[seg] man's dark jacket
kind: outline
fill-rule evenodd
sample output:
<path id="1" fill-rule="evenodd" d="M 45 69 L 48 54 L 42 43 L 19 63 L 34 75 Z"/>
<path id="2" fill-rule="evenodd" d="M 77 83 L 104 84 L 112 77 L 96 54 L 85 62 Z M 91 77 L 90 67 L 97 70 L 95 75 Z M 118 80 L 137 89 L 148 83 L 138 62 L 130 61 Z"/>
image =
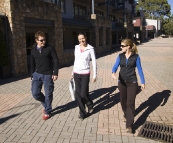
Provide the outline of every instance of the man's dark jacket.
<path id="1" fill-rule="evenodd" d="M 51 45 L 46 45 L 43 47 L 42 48 L 40 52 L 37 48 L 37 46 L 38 45 L 34 44 L 33 49 L 31 51 L 31 78 L 34 71 L 35 72 L 42 74 L 49 75 L 58 75 L 59 62 L 57 54 L 54 48 L 55 47 L 49 46 Z"/>

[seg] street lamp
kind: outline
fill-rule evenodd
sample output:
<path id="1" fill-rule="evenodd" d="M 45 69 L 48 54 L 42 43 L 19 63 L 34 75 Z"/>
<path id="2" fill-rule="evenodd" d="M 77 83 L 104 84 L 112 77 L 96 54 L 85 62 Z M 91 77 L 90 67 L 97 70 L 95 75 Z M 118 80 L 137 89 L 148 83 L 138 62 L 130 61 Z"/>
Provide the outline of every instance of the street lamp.
<path id="1" fill-rule="evenodd" d="M 92 0 L 92 10 L 91 19 L 96 19 L 96 14 L 94 12 L 94 0 Z"/>

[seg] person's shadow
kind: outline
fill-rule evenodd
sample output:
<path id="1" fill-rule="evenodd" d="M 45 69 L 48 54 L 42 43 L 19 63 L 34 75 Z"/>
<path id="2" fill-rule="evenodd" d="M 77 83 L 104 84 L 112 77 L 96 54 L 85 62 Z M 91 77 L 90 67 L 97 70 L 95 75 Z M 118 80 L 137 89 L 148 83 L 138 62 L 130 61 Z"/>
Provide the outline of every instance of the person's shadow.
<path id="1" fill-rule="evenodd" d="M 134 130 L 138 129 L 141 125 L 143 125 L 150 113 L 152 113 L 160 104 L 160 106 L 164 106 L 166 103 L 171 93 L 171 91 L 169 90 L 163 90 L 162 92 L 158 92 L 149 97 L 148 100 L 147 100 L 140 105 L 135 111 L 135 115 L 136 115 L 142 111 L 144 109 L 146 109 L 142 115 L 138 118 L 134 124 Z"/>
<path id="2" fill-rule="evenodd" d="M 116 90 L 117 86 L 111 86 L 113 87 L 105 88 L 101 88 L 93 91 L 89 93 L 92 100 L 93 100 L 97 99 L 96 100 L 94 103 L 94 112 L 92 114 L 88 114 L 88 116 L 89 116 L 98 112 L 102 110 L 108 109 L 112 107 L 120 102 L 120 96 L 119 92 L 115 94 L 112 93 Z M 64 105 L 58 106 L 52 110 L 52 112 L 51 116 L 54 116 L 55 115 L 77 107 L 77 103 L 73 101 L 74 102 L 70 102 Z M 138 86 L 138 89 L 137 94 L 141 91 L 140 86 Z"/>
<path id="3" fill-rule="evenodd" d="M 119 102 L 120 101 L 118 92 L 117 94 L 112 94 L 116 89 L 118 87 L 114 86 L 113 86 L 109 88 L 103 88 L 95 90 L 89 93 L 91 95 L 89 95 L 92 100 L 94 100 L 98 98 L 99 99 L 95 102 L 94 103 L 94 112 L 92 114 L 99 112 L 101 110 L 107 109 L 113 106 Z M 53 116 L 57 114 L 59 114 L 68 110 L 73 109 L 71 108 L 76 108 L 78 106 L 76 101 L 71 101 L 73 102 L 70 102 L 64 105 L 58 106 L 52 110 L 52 112 L 51 116 Z M 105 95 L 102 97 L 100 96 Z M 87 115 L 90 116 L 90 114 Z"/>

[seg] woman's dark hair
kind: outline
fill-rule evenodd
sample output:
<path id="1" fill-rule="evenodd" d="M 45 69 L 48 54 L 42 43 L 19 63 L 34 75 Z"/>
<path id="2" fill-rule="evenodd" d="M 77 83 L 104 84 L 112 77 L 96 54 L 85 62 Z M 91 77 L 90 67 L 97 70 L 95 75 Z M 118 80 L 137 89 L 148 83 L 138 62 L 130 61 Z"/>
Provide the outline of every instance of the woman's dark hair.
<path id="1" fill-rule="evenodd" d="M 79 31 L 78 36 L 80 35 L 84 35 L 85 39 L 87 37 L 85 32 L 80 32 Z"/>

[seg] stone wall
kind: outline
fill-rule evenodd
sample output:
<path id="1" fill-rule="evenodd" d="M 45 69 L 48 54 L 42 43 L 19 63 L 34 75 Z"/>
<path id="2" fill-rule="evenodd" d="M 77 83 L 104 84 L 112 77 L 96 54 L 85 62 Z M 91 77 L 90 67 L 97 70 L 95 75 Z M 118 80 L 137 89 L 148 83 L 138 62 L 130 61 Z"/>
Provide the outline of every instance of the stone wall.
<path id="1" fill-rule="evenodd" d="M 10 44 L 9 42 L 10 48 L 10 55 L 12 68 L 12 72 L 13 76 L 16 76 L 25 74 L 28 72 L 27 65 L 26 45 L 25 32 L 25 24 L 24 20 L 26 17 L 33 18 L 50 20 L 54 21 L 54 26 L 50 28 L 49 32 L 50 40 L 50 44 L 54 46 L 58 54 L 60 61 L 62 61 L 63 57 L 63 46 L 62 25 L 62 21 L 60 9 L 59 7 L 53 4 L 44 2 L 41 0 L 1 0 L 0 3 L 0 10 L 5 13 L 8 18 L 9 22 L 9 28 Z"/>

